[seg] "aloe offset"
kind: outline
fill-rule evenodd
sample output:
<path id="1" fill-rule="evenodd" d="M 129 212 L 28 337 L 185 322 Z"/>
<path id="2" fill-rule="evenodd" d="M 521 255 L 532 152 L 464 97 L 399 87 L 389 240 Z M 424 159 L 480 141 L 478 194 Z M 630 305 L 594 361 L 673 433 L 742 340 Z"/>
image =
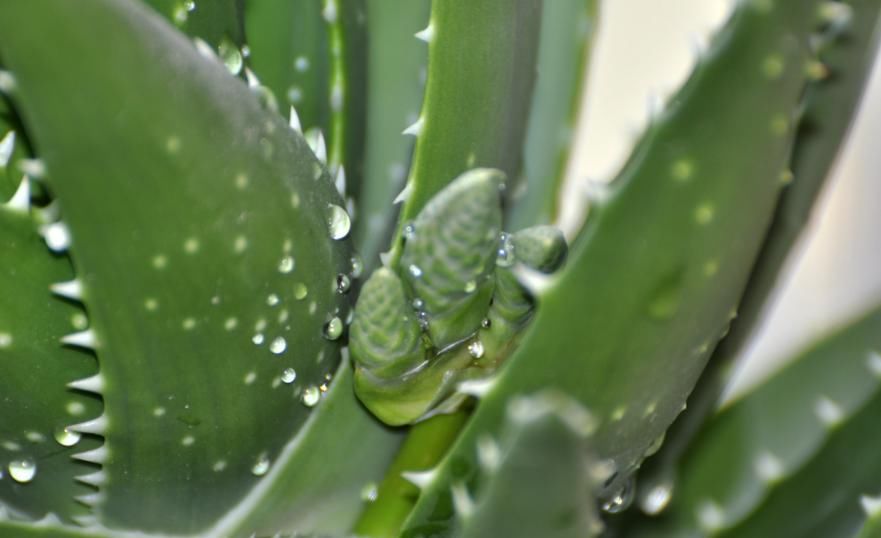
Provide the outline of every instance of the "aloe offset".
<path id="1" fill-rule="evenodd" d="M 724 379 L 722 364 L 744 337 L 816 195 L 853 114 L 877 42 L 880 1 L 740 1 L 681 89 L 655 115 L 614 182 L 589 188 L 588 217 L 567 242 L 555 226 L 570 143 L 598 14 L 592 1 L 480 0 L 382 5 L 356 0 L 320 1 L 36 0 L 0 4 L 0 462 L 0 534 L 14 536 L 269 536 L 273 535 L 454 536 L 875 536 L 881 519 L 881 468 L 829 476 L 850 452 L 872 456 L 881 445 L 873 424 L 881 365 L 877 309 L 806 353 L 802 359 L 725 411 L 710 413 Z M 663 441 L 696 385 L 698 404 Z M 834 506 L 797 525 L 795 510 Z M 644 482 L 636 479 L 645 460 L 652 467 Z M 713 352 L 733 322 L 734 337 Z"/>

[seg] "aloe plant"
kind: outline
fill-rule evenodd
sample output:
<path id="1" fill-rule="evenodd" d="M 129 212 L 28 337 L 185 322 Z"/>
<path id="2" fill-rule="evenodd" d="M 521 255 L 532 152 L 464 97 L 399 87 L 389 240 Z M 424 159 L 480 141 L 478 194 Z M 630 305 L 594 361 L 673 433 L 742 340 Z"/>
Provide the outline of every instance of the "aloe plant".
<path id="1" fill-rule="evenodd" d="M 111 538 L 117 536 L 453 536 L 476 537 L 881 536 L 881 432 L 877 424 L 881 378 L 881 305 L 809 345 L 796 361 L 740 400 L 716 411 L 730 362 L 750 332 L 784 258 L 803 226 L 858 104 L 878 39 L 879 0 L 747 0 L 738 2 L 683 86 L 656 112 L 612 183 L 585 186 L 587 218 L 567 239 L 559 229 L 565 164 L 580 158 L 570 147 L 599 16 L 595 2 L 518 0 L 419 1 L 33 0 L 0 4 L 0 535 Z"/>

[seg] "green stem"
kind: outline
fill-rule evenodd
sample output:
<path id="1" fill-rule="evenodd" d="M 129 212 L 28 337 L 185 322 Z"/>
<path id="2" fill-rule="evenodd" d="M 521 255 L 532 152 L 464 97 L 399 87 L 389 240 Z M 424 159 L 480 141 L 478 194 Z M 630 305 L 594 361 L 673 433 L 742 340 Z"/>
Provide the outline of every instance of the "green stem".
<path id="1" fill-rule="evenodd" d="M 403 523 L 419 496 L 419 488 L 402 477 L 402 473 L 428 470 L 436 466 L 457 437 L 470 415 L 470 410 L 460 410 L 454 413 L 436 416 L 413 426 L 407 438 L 378 488 L 376 500 L 367 505 L 357 522 L 354 529 L 355 535 L 376 538 L 392 538 L 398 536 Z"/>

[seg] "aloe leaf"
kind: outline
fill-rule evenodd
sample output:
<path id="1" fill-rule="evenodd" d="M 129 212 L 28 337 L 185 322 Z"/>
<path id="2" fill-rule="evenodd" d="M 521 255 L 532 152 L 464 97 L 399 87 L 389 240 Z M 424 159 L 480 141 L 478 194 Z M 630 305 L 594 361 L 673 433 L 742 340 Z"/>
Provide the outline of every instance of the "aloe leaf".
<path id="1" fill-rule="evenodd" d="M 317 128 L 328 134 L 330 125 L 330 63 L 327 25 L 322 17 L 322 2 L 318 0 L 292 2 L 288 0 L 256 0 L 245 3 L 245 21 L 250 51 L 249 64 L 260 79 L 273 93 L 283 112 L 294 106 L 303 130 Z"/>
<path id="2" fill-rule="evenodd" d="M 117 535 L 112 536 L 108 532 L 91 529 L 87 530 L 82 528 L 65 526 L 56 519 L 50 516 L 36 522 L 10 521 L 0 517 L 0 533 L 4 536 L 14 536 L 18 538 L 121 538 Z M 145 534 L 140 538 L 148 538 Z"/>
<path id="3" fill-rule="evenodd" d="M 52 255 L 36 231 L 35 224 L 25 209 L 0 204 L 0 249 L 4 254 L 0 266 L 0 373 L 0 416 L 4 417 L 0 425 L 0 509 L 5 507 L 16 519 L 39 519 L 51 513 L 67 522 L 89 514 L 89 508 L 75 498 L 89 499 L 94 489 L 75 479 L 99 470 L 95 465 L 71 458 L 100 446 L 100 440 L 85 438 L 67 427 L 84 420 L 96 417 L 101 413 L 100 401 L 75 389 L 69 388 L 69 384 L 95 374 L 97 369 L 94 358 L 87 353 L 62 345 L 61 338 L 73 330 L 84 328 L 88 321 L 80 308 L 53 295 L 50 286 L 73 277 L 70 265 L 65 258 Z"/>
<path id="4" fill-rule="evenodd" d="M 735 536 L 773 536 L 773 532 L 750 533 L 747 529 L 763 528 L 767 525 L 789 525 L 787 536 L 845 536 L 844 532 L 813 533 L 809 529 L 847 520 L 858 526 L 854 519 L 860 512 L 859 497 L 881 488 L 881 467 L 876 456 L 881 445 L 881 433 L 876 426 L 881 406 L 881 309 L 877 309 L 807 350 L 776 375 L 723 410 L 709 422 L 684 455 L 677 482 L 666 484 L 666 493 L 656 498 L 669 500 L 669 506 L 661 505 L 657 511 L 666 508 L 656 527 L 646 522 L 645 532 L 650 536 L 662 529 L 675 535 L 687 535 L 699 531 Z"/>
<path id="5" fill-rule="evenodd" d="M 792 123 L 806 80 L 803 66 L 810 58 L 809 38 L 816 25 L 815 3 L 792 2 L 742 3 L 687 83 L 655 121 L 615 183 L 597 197 L 587 224 L 571 247 L 568 264 L 555 278 L 526 278 L 538 301 L 538 310 L 519 347 L 504 365 L 498 377 L 467 391 L 484 396 L 471 422 L 439 468 L 437 478 L 424 491 L 406 527 L 445 521 L 448 517 L 435 509 L 446 500 L 453 467 L 473 474 L 475 444 L 480 433 L 497 429 L 508 398 L 513 394 L 534 392 L 539 387 L 554 386 L 580 400 L 601 421 L 593 445 L 598 457 L 611 463 L 605 495 L 616 496 L 636 467 L 681 410 L 716 341 L 723 332 L 743 288 L 775 204 L 792 137 Z"/>
<path id="6" fill-rule="evenodd" d="M 533 396 L 516 398 L 508 405 L 506 423 L 499 438 L 483 437 L 478 444 L 478 459 L 485 478 L 480 491 L 470 492 L 464 484 L 453 484 L 452 500 L 459 518 L 460 530 L 458 536 L 476 538 L 492 536 L 503 536 L 509 538 L 530 538 L 538 536 L 550 538 L 586 538 L 599 535 L 603 525 L 598 516 L 592 492 L 594 485 L 590 469 L 593 463 L 587 444 L 596 424 L 592 416 L 576 402 L 552 393 L 540 393 Z M 406 536 L 430 534 L 430 526 L 412 530 Z"/>
<path id="7" fill-rule="evenodd" d="M 881 3 L 876 0 L 851 0 L 846 2 L 827 4 L 827 9 L 838 9 L 827 13 L 828 27 L 821 35 L 818 61 L 808 66 L 817 80 L 807 89 L 804 111 L 797 131 L 791 159 L 792 180 L 783 191 L 767 235 L 753 270 L 730 332 L 715 351 L 707 368 L 689 399 L 689 407 L 672 427 L 662 450 L 641 471 L 641 490 L 647 494 L 659 483 L 674 481 L 679 460 L 699 428 L 713 413 L 730 374 L 732 363 L 752 336 L 783 264 L 810 217 L 813 206 L 858 106 L 877 49 Z"/>
<path id="8" fill-rule="evenodd" d="M 296 497 L 319 481 L 329 486 L 309 499 L 341 517 L 328 517 L 320 524 L 328 530 L 347 527 L 346 517 L 361 501 L 335 493 L 352 487 L 320 450 L 291 457 L 286 448 L 302 433 L 313 446 L 336 437 L 342 424 L 383 445 L 366 451 L 368 458 L 393 449 L 397 439 L 386 434 L 350 399 L 341 399 L 334 423 L 309 420 L 338 364 L 341 325 L 349 310 L 347 295 L 338 292 L 338 277 L 351 271 L 348 218 L 329 176 L 300 137 L 275 115 L 261 109 L 255 96 L 218 63 L 202 57 L 189 41 L 134 1 L 90 0 L 73 4 L 60 0 L 3 4 L 0 8 L 0 52 L 18 82 L 17 102 L 48 173 L 72 242 L 72 253 L 93 326 L 74 341 L 97 349 L 105 412 L 99 420 L 78 425 L 79 430 L 102 434 L 106 440 L 100 481 L 104 500 L 95 507 L 103 525 L 153 532 L 199 532 L 232 510 L 249 491 L 268 487 L 266 481 L 294 475 L 299 470 L 274 468 L 289 462 L 316 467 L 310 483 L 289 483 L 284 493 Z M 360 461 L 366 470 L 382 464 Z"/>
<path id="9" fill-rule="evenodd" d="M 377 252 L 387 244 L 394 223 L 395 214 L 389 212 L 393 199 L 403 187 L 413 147 L 413 139 L 400 133 L 417 119 L 423 92 L 427 50 L 412 37 L 428 23 L 430 3 L 426 0 L 413 0 L 406 2 L 367 2 L 369 27 L 368 40 L 368 61 L 370 72 L 368 79 L 366 153 L 363 185 L 359 202 L 359 214 L 354 231 L 356 246 L 365 259 L 368 269 L 375 265 Z"/>
<path id="10" fill-rule="evenodd" d="M 513 206 L 510 211 L 510 229 L 518 229 L 535 224 L 553 222 L 557 212 L 558 195 L 578 113 L 583 84 L 596 31 L 598 14 L 596 0 L 578 0 L 561 2 L 545 2 L 543 8 L 537 64 L 537 77 L 530 111 L 523 155 L 523 185 L 514 185 Z"/>
<path id="11" fill-rule="evenodd" d="M 330 167 L 338 182 L 338 190 L 357 200 L 361 184 L 366 127 L 367 55 L 366 20 L 367 16 L 365 0 L 325 0 L 323 15 L 329 26 L 329 46 L 331 57 L 330 93 L 331 125 L 329 136 L 328 158 Z"/>
<path id="12" fill-rule="evenodd" d="M 401 253 L 403 229 L 422 209 L 430 199 L 464 171 L 476 167 L 500 168 L 510 179 L 516 177 L 520 167 L 524 133 L 535 74 L 535 62 L 542 5 L 534 0 L 476 0 L 465 2 L 433 2 L 430 23 L 418 36 L 428 42 L 429 52 L 427 82 L 420 117 L 403 132 L 416 136 L 417 141 L 409 178 L 400 198 L 404 200 L 392 252 L 392 265 L 396 263 Z"/>

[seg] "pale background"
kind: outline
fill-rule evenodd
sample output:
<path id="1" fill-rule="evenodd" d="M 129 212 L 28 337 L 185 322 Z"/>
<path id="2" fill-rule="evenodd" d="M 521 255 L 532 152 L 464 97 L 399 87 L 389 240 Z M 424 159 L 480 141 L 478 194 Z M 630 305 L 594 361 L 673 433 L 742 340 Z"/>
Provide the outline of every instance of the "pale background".
<path id="1" fill-rule="evenodd" d="M 814 219 L 791 257 L 776 294 L 777 300 L 767 310 L 761 329 L 741 360 L 733 385 L 737 393 L 768 374 L 793 352 L 881 299 L 881 156 L 881 63 L 873 71 L 855 126 L 814 213 Z M 607 180 L 617 170 L 646 120 L 650 95 L 667 96 L 682 83 L 700 49 L 706 46 L 713 31 L 725 21 L 734 2 L 727 0 L 607 0 L 602 3 L 602 21 L 588 80 L 585 122 L 577 131 L 576 144 L 579 166 L 568 171 L 568 177 Z M 570 181 L 562 225 L 577 223 L 581 217 L 580 196 L 575 196 L 575 181 Z"/>

